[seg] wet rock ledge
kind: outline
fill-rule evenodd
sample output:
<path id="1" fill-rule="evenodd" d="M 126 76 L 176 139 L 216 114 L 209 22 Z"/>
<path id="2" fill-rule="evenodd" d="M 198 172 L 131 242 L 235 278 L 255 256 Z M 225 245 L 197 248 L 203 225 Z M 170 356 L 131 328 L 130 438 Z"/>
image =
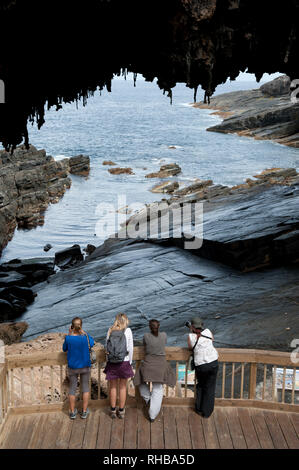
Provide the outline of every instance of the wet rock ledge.
<path id="1" fill-rule="evenodd" d="M 51 156 L 47 155 L 45 150 L 38 150 L 31 144 L 28 151 L 22 144 L 11 154 L 5 151 L 0 151 L 0 256 L 3 249 L 12 238 L 15 228 L 32 228 L 44 223 L 44 212 L 50 203 L 57 203 L 71 184 L 69 173 L 87 176 L 89 171 L 89 157 L 81 155 L 57 161 Z"/>
<path id="2" fill-rule="evenodd" d="M 297 148 L 299 147 L 299 102 L 293 102 L 292 98 L 291 82 L 288 76 L 281 76 L 263 85 L 258 89 L 232 92 L 218 95 L 211 99 L 209 105 L 202 102 L 194 104 L 194 107 L 213 109 L 218 109 L 216 113 L 225 119 L 221 123 L 207 129 L 209 131 L 227 133 L 236 133 L 242 136 L 247 136 L 262 140 L 271 139 L 278 143 Z"/>

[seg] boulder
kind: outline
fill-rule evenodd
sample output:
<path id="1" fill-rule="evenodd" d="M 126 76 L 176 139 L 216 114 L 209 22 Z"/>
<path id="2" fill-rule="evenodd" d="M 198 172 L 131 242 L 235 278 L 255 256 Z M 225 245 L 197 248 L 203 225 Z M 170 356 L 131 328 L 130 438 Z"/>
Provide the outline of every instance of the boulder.
<path id="1" fill-rule="evenodd" d="M 27 282 L 26 276 L 14 271 L 10 271 L 12 272 L 1 272 L 0 275 L 0 287 L 6 287 L 15 285 L 18 286 L 24 286 L 28 283 Z"/>
<path id="2" fill-rule="evenodd" d="M 177 182 L 168 182 L 170 181 L 159 184 L 155 186 L 151 189 L 151 192 L 156 193 L 172 193 L 177 189 L 179 188 L 179 183 Z"/>
<path id="3" fill-rule="evenodd" d="M 178 164 L 174 163 L 171 164 L 161 165 L 159 172 L 154 172 L 146 175 L 145 177 L 148 178 L 166 178 L 172 176 L 174 176 L 180 173 L 181 173 L 181 169 Z"/>
<path id="4" fill-rule="evenodd" d="M 199 191 L 200 191 L 204 188 L 213 184 L 213 181 L 211 180 L 203 180 L 195 183 L 179 190 L 175 191 L 175 195 L 179 196 L 183 196 L 189 194 Z"/>
<path id="5" fill-rule="evenodd" d="M 12 304 L 9 302 L 3 299 L 0 299 L 0 321 L 6 321 L 14 318 L 17 316 Z"/>
<path id="6" fill-rule="evenodd" d="M 80 246 L 78 244 L 74 244 L 72 247 L 59 251 L 55 253 L 55 265 L 56 265 L 62 269 L 66 269 L 80 262 L 84 259 Z"/>
<path id="7" fill-rule="evenodd" d="M 52 249 L 52 245 L 50 244 L 46 244 L 43 249 L 46 253 L 47 252 L 51 250 Z"/>
<path id="8" fill-rule="evenodd" d="M 22 287 L 13 285 L 8 287 L 2 288 L 0 290 L 0 298 L 5 300 L 10 301 L 12 297 L 14 298 L 18 298 L 24 300 L 27 304 L 31 304 L 36 296 L 36 294 L 30 289 L 26 287 Z"/>
<path id="9" fill-rule="evenodd" d="M 109 161 L 104 161 L 103 160 L 102 165 L 107 165 L 111 166 L 116 165 L 116 163 L 112 161 L 108 160 Z"/>
<path id="10" fill-rule="evenodd" d="M 20 342 L 22 336 L 28 328 L 28 324 L 25 322 L 17 322 L 13 323 L 4 323 L 0 324 L 0 340 L 2 340 L 6 346 L 15 343 Z"/>
<path id="11" fill-rule="evenodd" d="M 42 270 L 50 273 L 51 275 L 54 271 L 54 257 L 44 257 L 42 258 L 31 258 L 20 260 L 22 259 L 14 259 L 0 265 L 0 271 L 16 271 L 19 273 L 27 275 L 36 271 Z"/>
<path id="12" fill-rule="evenodd" d="M 110 173 L 114 175 L 125 174 L 129 174 L 134 175 L 134 173 L 131 168 L 110 168 L 112 169 L 108 169 L 109 173 Z"/>
<path id="13" fill-rule="evenodd" d="M 94 245 L 88 244 L 86 248 L 82 251 L 86 252 L 87 255 L 89 255 L 93 253 L 95 251 L 96 247 Z"/>
<path id="14" fill-rule="evenodd" d="M 290 86 L 291 82 L 290 78 L 286 75 L 284 75 L 264 84 L 260 87 L 261 92 L 265 95 L 270 96 L 279 96 L 287 94 L 291 93 L 290 92 Z"/>
<path id="15" fill-rule="evenodd" d="M 30 286 L 46 280 L 50 275 L 54 273 L 54 258 L 34 258 L 30 259 L 26 259 L 22 260 L 18 259 L 14 259 L 1 265 L 0 266 L 0 287 L 10 286 L 14 285 L 21 286 Z"/>
<path id="16" fill-rule="evenodd" d="M 77 175 L 85 176 L 89 176 L 88 175 L 90 171 L 90 160 L 89 156 L 85 156 L 81 154 L 70 158 L 69 161 L 70 173 Z"/>

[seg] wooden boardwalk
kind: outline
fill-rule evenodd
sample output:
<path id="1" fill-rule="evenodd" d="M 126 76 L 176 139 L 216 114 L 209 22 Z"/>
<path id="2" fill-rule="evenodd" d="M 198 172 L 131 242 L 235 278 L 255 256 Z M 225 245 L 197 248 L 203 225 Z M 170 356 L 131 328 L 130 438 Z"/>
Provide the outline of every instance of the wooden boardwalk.
<path id="1" fill-rule="evenodd" d="M 0 438 L 0 448 L 5 449 L 121 449 L 215 449 L 219 448 L 224 449 L 255 449 L 260 448 L 299 449 L 299 413 L 272 411 L 253 408 L 221 407 L 216 407 L 212 416 L 207 419 L 201 418 L 190 407 L 180 407 L 164 406 L 160 414 L 154 423 L 150 423 L 146 417 L 146 410 L 142 408 L 127 408 L 125 420 L 110 419 L 107 408 L 93 409 L 87 420 L 82 420 L 79 416 L 72 422 L 65 412 L 57 412 L 29 414 L 10 414 Z"/>

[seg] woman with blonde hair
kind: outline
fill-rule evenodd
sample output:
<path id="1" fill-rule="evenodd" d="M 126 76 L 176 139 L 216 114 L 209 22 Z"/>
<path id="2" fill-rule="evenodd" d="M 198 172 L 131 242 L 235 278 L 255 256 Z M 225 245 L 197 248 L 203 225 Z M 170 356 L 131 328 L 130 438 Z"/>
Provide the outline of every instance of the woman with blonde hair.
<path id="1" fill-rule="evenodd" d="M 77 410 L 75 407 L 75 396 L 77 385 L 78 377 L 80 374 L 80 380 L 83 397 L 83 407 L 81 415 L 80 413 L 81 418 L 86 419 L 89 413 L 88 407 L 89 393 L 89 383 L 91 362 L 90 359 L 90 350 L 94 345 L 94 339 L 86 333 L 82 328 L 82 319 L 79 317 L 75 317 L 72 321 L 71 325 L 69 329 L 69 334 L 65 336 L 65 340 L 63 346 L 63 351 L 67 352 L 68 370 L 68 375 L 70 383 L 69 392 L 70 413 L 69 414 L 71 419 L 75 419 L 77 415 Z"/>
<path id="2" fill-rule="evenodd" d="M 117 416 L 121 419 L 123 419 L 125 415 L 125 409 L 127 382 L 128 379 L 134 376 L 134 373 L 131 365 L 133 357 L 133 338 L 131 329 L 128 327 L 129 321 L 127 315 L 121 313 L 117 315 L 113 324 L 109 329 L 107 335 L 106 342 L 107 364 L 104 370 L 108 382 L 109 380 L 109 394 L 111 410 L 110 409 L 111 418 L 115 418 Z M 118 384 L 119 386 L 119 407 L 116 412 L 117 388 Z"/>

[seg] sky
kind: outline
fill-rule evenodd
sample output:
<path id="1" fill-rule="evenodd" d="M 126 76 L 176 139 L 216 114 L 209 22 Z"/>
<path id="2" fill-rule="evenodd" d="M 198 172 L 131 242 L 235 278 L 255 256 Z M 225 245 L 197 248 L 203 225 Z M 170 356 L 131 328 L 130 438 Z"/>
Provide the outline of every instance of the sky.
<path id="1" fill-rule="evenodd" d="M 254 74 L 246 73 L 245 72 L 243 73 L 241 72 L 237 78 L 236 80 L 241 81 L 252 81 L 256 82 L 256 79 Z M 262 78 L 261 80 L 264 81 L 269 81 L 274 79 L 278 77 L 283 74 L 279 73 L 270 74 L 266 73 L 265 73 Z"/>

